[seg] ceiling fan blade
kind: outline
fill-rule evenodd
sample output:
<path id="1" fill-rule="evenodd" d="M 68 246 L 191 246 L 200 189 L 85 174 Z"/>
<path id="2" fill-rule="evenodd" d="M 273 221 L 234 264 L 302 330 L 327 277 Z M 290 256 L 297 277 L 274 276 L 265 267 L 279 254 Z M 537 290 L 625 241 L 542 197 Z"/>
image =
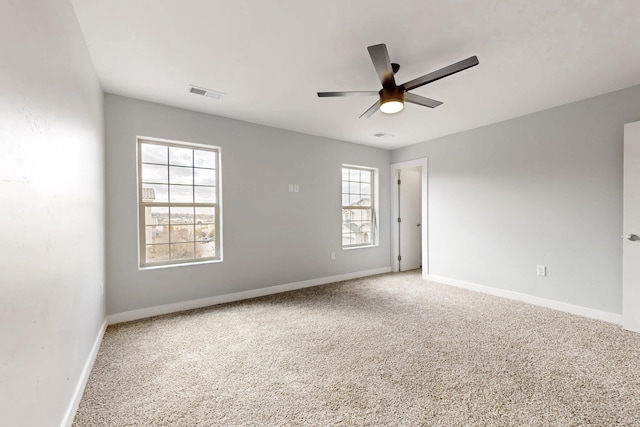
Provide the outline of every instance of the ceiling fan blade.
<path id="1" fill-rule="evenodd" d="M 442 104 L 442 102 L 411 93 L 404 93 L 404 98 L 405 102 L 407 102 L 424 106 L 434 108 Z"/>
<path id="2" fill-rule="evenodd" d="M 479 62 L 476 56 L 473 56 L 453 64 L 436 71 L 427 74 L 407 82 L 402 85 L 405 91 L 411 90 L 443 78 L 479 64 Z"/>
<path id="3" fill-rule="evenodd" d="M 354 96 L 365 95 L 367 96 L 378 95 L 378 91 L 338 91 L 336 92 L 318 92 L 318 97 L 339 97 Z"/>
<path id="4" fill-rule="evenodd" d="M 363 116 L 367 118 L 371 117 L 379 108 L 381 103 L 380 104 L 380 100 L 377 101 L 377 102 L 373 104 L 370 108 L 363 113 L 359 118 L 362 118 Z"/>
<path id="5" fill-rule="evenodd" d="M 372 61 L 383 87 L 396 86 L 394 75 L 387 49 L 385 44 L 377 44 L 379 45 L 368 46 L 368 50 Z"/>

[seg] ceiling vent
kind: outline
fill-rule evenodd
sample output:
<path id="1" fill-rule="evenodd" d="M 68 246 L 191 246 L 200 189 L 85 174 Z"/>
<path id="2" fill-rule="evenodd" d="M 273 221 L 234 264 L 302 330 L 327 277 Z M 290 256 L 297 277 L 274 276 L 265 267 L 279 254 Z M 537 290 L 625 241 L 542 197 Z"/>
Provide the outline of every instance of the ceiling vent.
<path id="1" fill-rule="evenodd" d="M 194 86 L 190 85 L 189 88 L 189 92 L 193 94 L 210 97 L 216 99 L 220 99 L 225 93 L 209 89 Z"/>
<path id="2" fill-rule="evenodd" d="M 387 138 L 394 137 L 394 135 L 382 132 L 379 132 L 373 135 L 376 137 L 381 138 Z"/>

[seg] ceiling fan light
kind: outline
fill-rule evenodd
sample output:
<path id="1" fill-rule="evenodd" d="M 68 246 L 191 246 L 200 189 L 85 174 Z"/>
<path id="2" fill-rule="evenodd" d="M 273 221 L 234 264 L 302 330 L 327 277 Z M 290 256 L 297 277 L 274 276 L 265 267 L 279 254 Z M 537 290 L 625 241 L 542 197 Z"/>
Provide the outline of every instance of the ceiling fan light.
<path id="1" fill-rule="evenodd" d="M 403 110 L 404 106 L 403 102 L 399 100 L 391 99 L 393 100 L 388 100 L 383 102 L 380 107 L 380 109 L 383 113 L 390 114 L 394 114 L 399 112 Z"/>

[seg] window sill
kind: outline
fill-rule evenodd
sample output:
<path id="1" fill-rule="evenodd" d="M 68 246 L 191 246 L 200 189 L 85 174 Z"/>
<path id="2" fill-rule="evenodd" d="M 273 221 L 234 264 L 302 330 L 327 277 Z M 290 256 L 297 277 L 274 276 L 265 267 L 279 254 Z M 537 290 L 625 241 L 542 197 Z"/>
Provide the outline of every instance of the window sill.
<path id="1" fill-rule="evenodd" d="M 355 246 L 343 247 L 342 250 L 352 250 L 363 249 L 379 247 L 379 245 L 377 244 L 373 244 L 369 245 Z"/>
<path id="2" fill-rule="evenodd" d="M 162 269 L 165 268 L 180 267 L 198 265 L 218 263 L 222 262 L 222 259 L 215 259 L 211 260 L 199 261 L 181 263 L 165 264 L 154 265 L 140 266 L 138 268 L 139 271 L 148 270 Z"/>

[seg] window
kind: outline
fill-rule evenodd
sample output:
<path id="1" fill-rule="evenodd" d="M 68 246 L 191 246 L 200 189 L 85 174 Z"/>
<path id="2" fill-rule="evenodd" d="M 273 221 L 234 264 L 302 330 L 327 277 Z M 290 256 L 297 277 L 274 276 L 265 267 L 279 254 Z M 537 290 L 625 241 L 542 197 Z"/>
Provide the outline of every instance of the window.
<path id="1" fill-rule="evenodd" d="M 139 219 L 140 267 L 146 267 L 221 260 L 220 181 L 220 151 L 219 147 L 138 138 Z"/>
<path id="2" fill-rule="evenodd" d="M 377 220 L 376 216 L 377 170 L 375 169 L 356 166 L 343 165 L 342 170 L 342 248 L 373 246 L 377 244 Z"/>

